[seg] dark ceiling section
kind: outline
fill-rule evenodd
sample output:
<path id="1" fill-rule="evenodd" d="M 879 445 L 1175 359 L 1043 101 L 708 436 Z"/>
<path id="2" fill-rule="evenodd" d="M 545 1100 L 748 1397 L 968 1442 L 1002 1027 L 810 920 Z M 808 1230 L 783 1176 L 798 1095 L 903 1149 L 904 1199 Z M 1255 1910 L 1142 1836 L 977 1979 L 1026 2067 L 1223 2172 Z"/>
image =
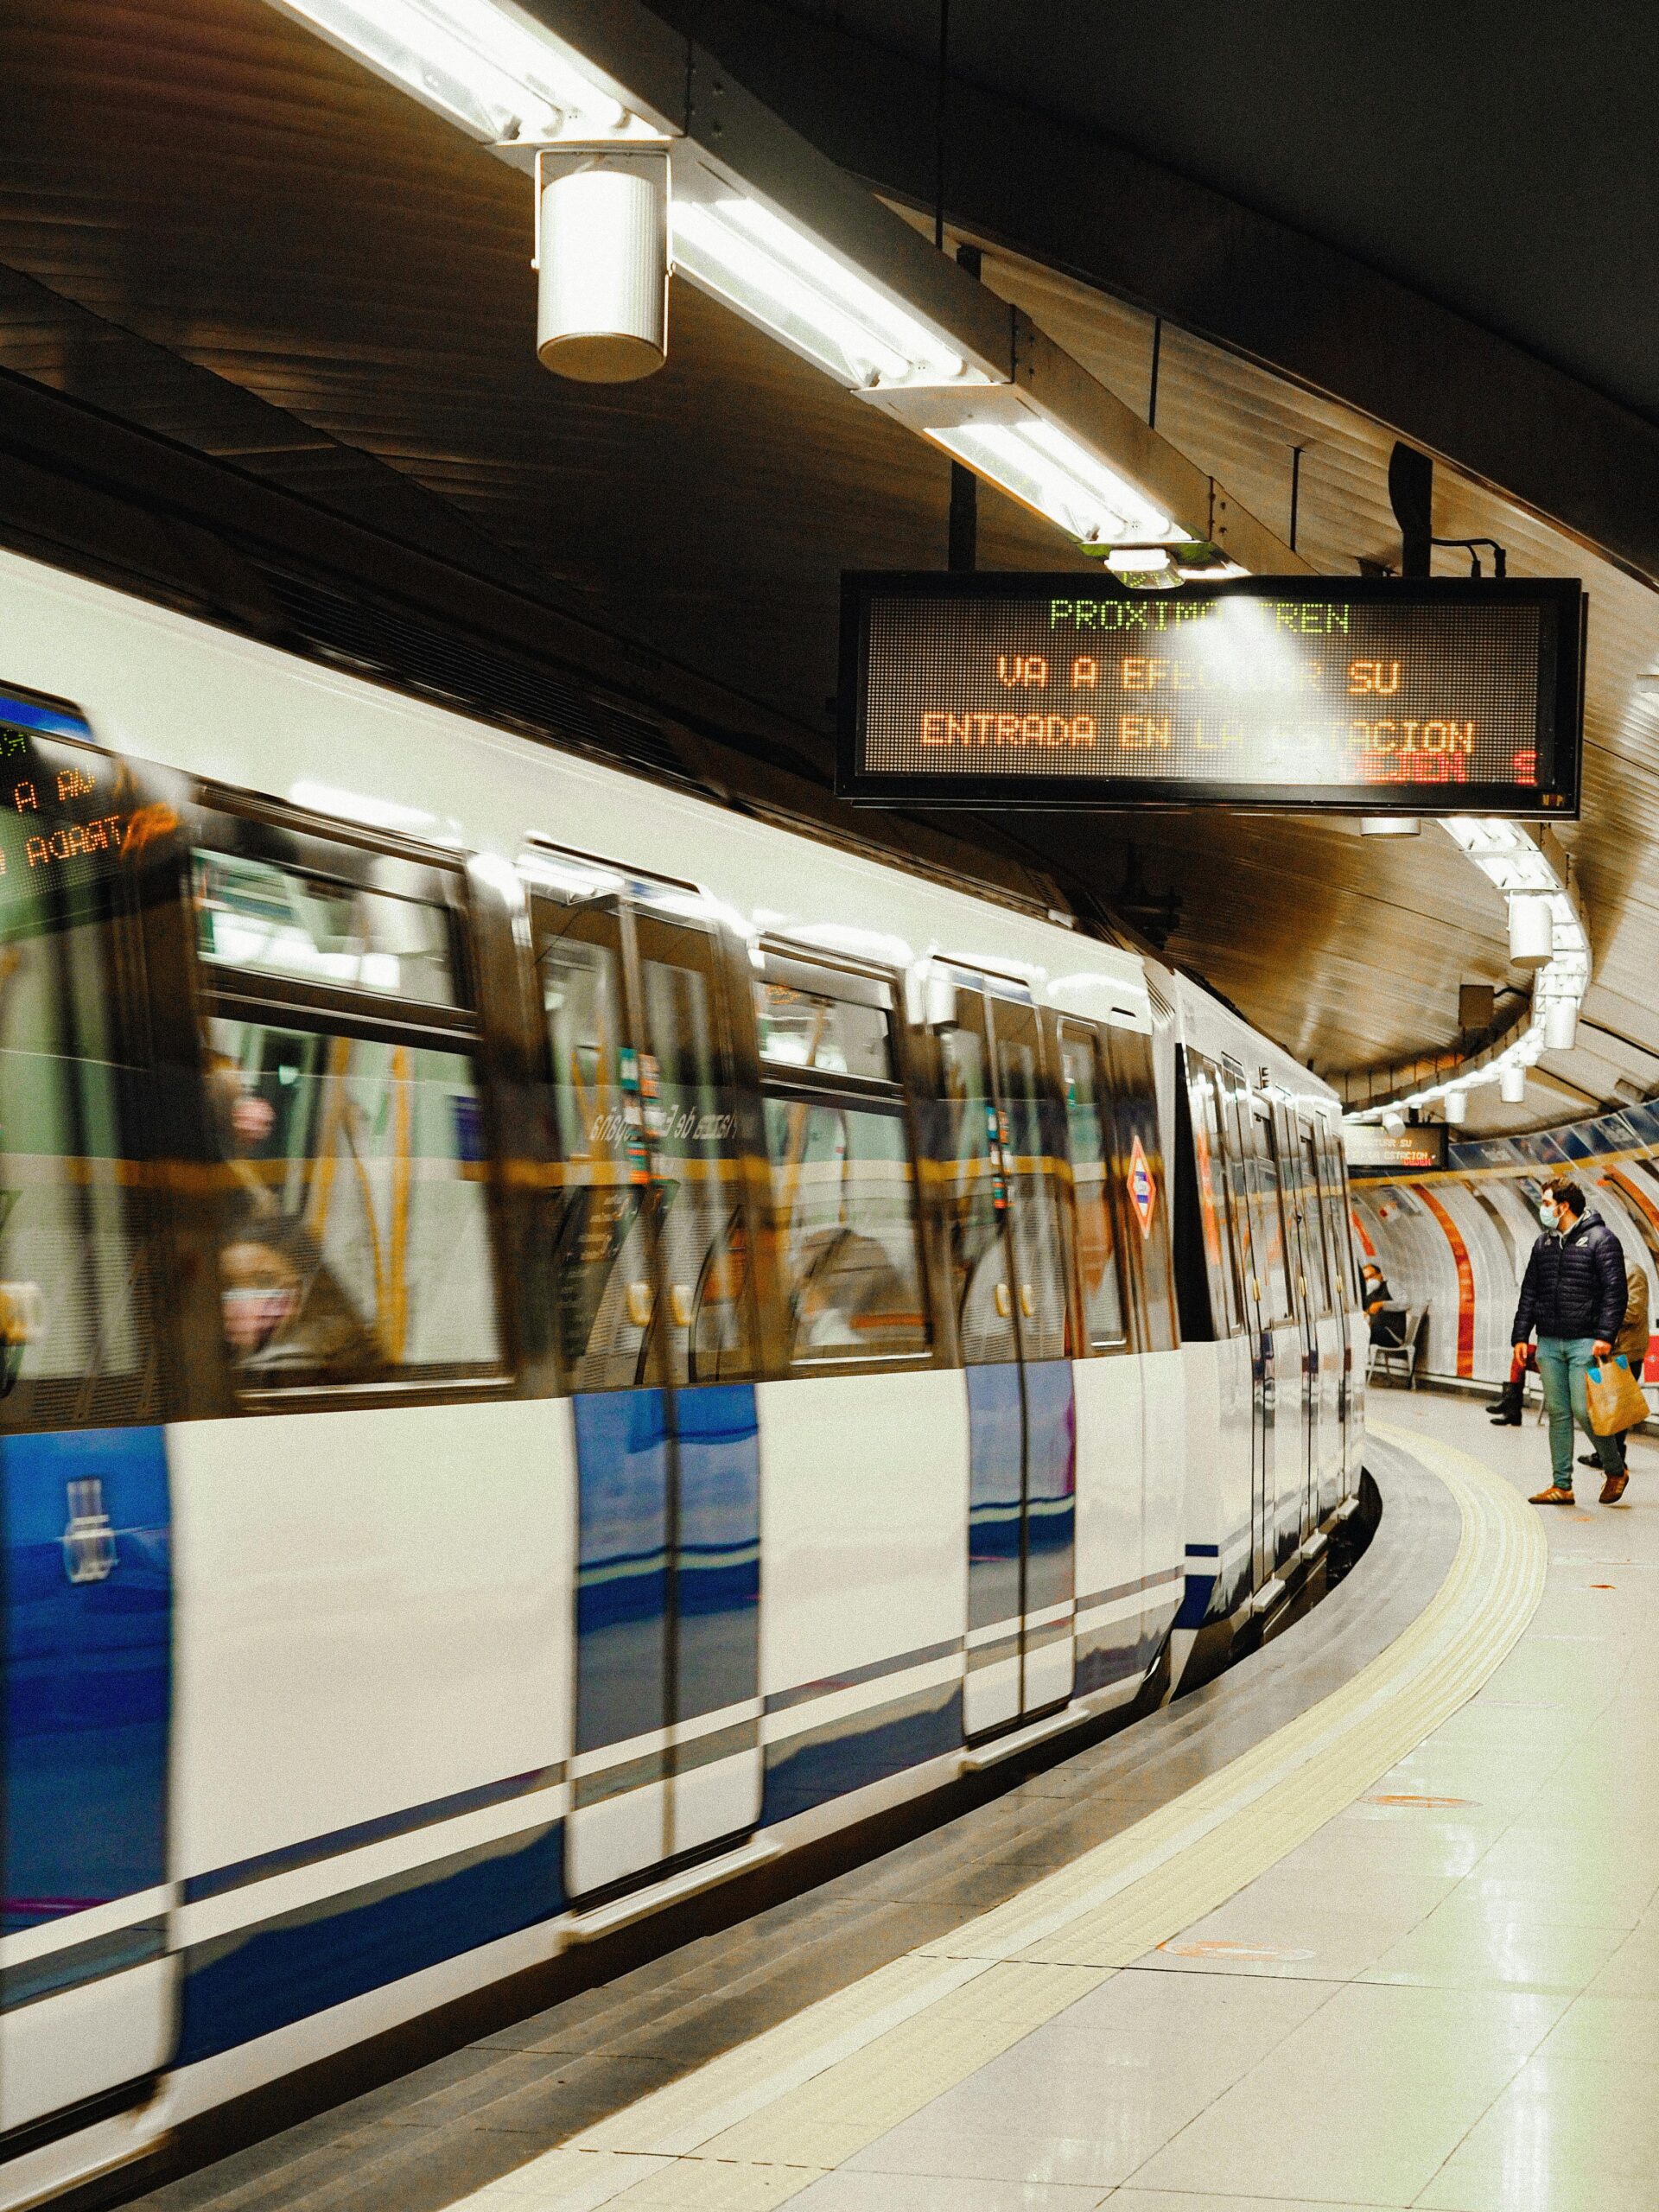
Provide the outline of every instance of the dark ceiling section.
<path id="1" fill-rule="evenodd" d="M 1659 149 L 1649 113 L 1659 55 L 1659 11 L 1649 7 L 1332 6 L 1320 0 L 1275 0 L 1271 9 L 1192 0 L 1178 10 L 1051 0 L 1037 10 L 983 0 L 955 0 L 944 168 L 946 209 L 961 226 L 1156 310 L 1371 415 L 1551 518 L 1643 576 L 1659 579 L 1659 430 L 1649 415 L 1659 391 Z M 900 199 L 931 209 L 938 188 L 938 0 L 661 0 L 662 6 L 834 159 Z"/>
<path id="2" fill-rule="evenodd" d="M 1255 8 L 1230 0 L 1185 0 L 1177 11 L 1093 0 L 1048 0 L 1035 12 L 998 0 L 950 0 L 948 37 L 951 72 L 995 99 L 1018 102 L 1140 153 L 1388 274 L 1659 423 L 1659 157 L 1653 111 L 1659 72 L 1659 10 L 1643 0 L 1578 0 L 1573 8 L 1495 6 L 1491 0 L 1391 0 L 1386 7 L 1332 6 L 1330 0 L 1279 0 Z M 788 11 L 935 67 L 939 41 L 939 0 L 777 0 Z"/>

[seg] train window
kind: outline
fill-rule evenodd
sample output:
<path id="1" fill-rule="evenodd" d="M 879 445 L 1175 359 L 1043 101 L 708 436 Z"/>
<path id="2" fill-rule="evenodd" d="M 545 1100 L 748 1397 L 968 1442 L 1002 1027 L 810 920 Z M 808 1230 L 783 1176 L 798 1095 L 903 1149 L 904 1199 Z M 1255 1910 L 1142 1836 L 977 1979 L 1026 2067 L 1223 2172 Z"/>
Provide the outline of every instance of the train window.
<path id="1" fill-rule="evenodd" d="M 1076 1220 L 1076 1243 L 1085 1332 L 1092 1346 L 1104 1348 L 1123 1344 L 1127 1334 L 1109 1186 L 1109 1147 L 1101 1096 L 1097 1046 L 1093 1033 L 1066 1022 L 1060 1026 L 1061 1076 L 1066 1106 Z"/>
<path id="2" fill-rule="evenodd" d="M 769 1065 L 890 1082 L 894 1075 L 889 1013 L 887 1003 L 842 995 L 842 977 L 835 977 L 836 990 L 813 989 L 793 979 L 800 972 L 791 962 L 785 976 L 770 976 L 754 986 L 760 1056 Z M 862 981 L 849 976 L 843 980 L 849 987 Z"/>
<path id="3" fill-rule="evenodd" d="M 753 1292 L 737 1141 L 738 1122 L 718 999 L 714 942 L 706 931 L 641 912 L 636 923 L 645 1026 L 639 1065 L 646 1132 L 651 1149 L 657 1231 L 667 1301 L 661 1330 L 672 1382 L 690 1383 L 733 1378 L 753 1371 Z"/>
<path id="4" fill-rule="evenodd" d="M 587 902 L 568 909 L 538 902 L 538 967 L 552 1079 L 556 1210 L 550 1249 L 553 1302 L 563 1375 L 576 1392 L 728 1380 L 753 1373 L 754 1338 L 748 1241 L 716 943 L 703 927 L 641 908 Z"/>
<path id="5" fill-rule="evenodd" d="M 1137 1347 L 1144 1351 L 1174 1349 L 1178 1338 L 1169 1207 L 1150 1036 L 1115 1025 L 1106 1033 L 1115 1096 L 1116 1134 L 1114 1181 L 1136 1312 Z"/>
<path id="6" fill-rule="evenodd" d="M 892 994 L 886 982 L 773 960 L 756 990 L 765 1086 L 765 1121 L 772 1178 L 773 1231 L 789 1308 L 789 1356 L 793 1363 L 912 1357 L 928 1351 L 930 1334 L 922 1285 L 915 1179 L 902 1093 L 893 1076 Z"/>
<path id="7" fill-rule="evenodd" d="M 1043 1360 L 1064 1357 L 1070 1350 L 1064 1252 L 1061 1239 L 1058 1191 L 1060 1170 L 1056 1144 L 1048 1140 L 1039 1063 L 1036 1014 L 1031 1007 L 998 998 L 993 1004 L 999 1091 L 1004 1122 L 1004 1160 L 1010 1200 L 1014 1276 L 1017 1286 L 1022 1355 L 1028 1359 Z"/>
<path id="8" fill-rule="evenodd" d="M 356 884 L 254 855 L 199 850 L 193 855 L 199 954 L 204 963 L 264 976 L 352 987 L 428 1004 L 450 1006 L 456 1004 L 448 914 L 441 905 Z"/>
<path id="9" fill-rule="evenodd" d="M 1225 1156 L 1221 1142 L 1221 1105 L 1217 1075 L 1213 1066 L 1194 1052 L 1188 1055 L 1190 1078 L 1188 1089 L 1200 1229 L 1214 1313 L 1221 1319 L 1224 1334 L 1230 1336 L 1239 1333 L 1245 1309 L 1238 1254 L 1225 1187 Z"/>
<path id="10" fill-rule="evenodd" d="M 1279 1173 L 1269 1111 L 1265 1106 L 1252 1103 L 1255 1145 L 1248 1169 L 1258 1296 L 1263 1324 L 1269 1326 L 1287 1322 L 1294 1319 L 1285 1243 Z"/>
<path id="11" fill-rule="evenodd" d="M 226 1340 L 243 1386 L 454 1380 L 489 1374 L 499 1356 L 476 1084 L 467 1056 L 332 1028 L 210 1017 L 205 1025 L 210 1110 L 232 1179 L 230 1217 L 219 1255 Z"/>
<path id="12" fill-rule="evenodd" d="M 133 949 L 127 933 L 131 902 L 124 843 L 143 804 L 124 762 L 41 734 L 71 720 L 10 692 L 0 706 L 0 1386 L 6 1427 L 71 1428 L 153 1418 L 159 1413 L 149 1188 L 134 1163 L 147 1079 L 124 1036 L 123 979 Z"/>
<path id="13" fill-rule="evenodd" d="M 1013 1361 L 1017 1352 L 1004 1233 L 1007 1201 L 998 1111 L 991 1084 L 988 1053 L 980 995 L 964 989 L 958 992 L 960 1012 L 968 1016 L 940 1034 L 942 1096 L 938 1141 L 935 1148 L 947 1227 L 951 1281 L 962 1357 L 969 1364 Z"/>
<path id="14" fill-rule="evenodd" d="M 1313 1315 L 1318 1318 L 1326 1318 L 1334 1311 L 1328 1252 L 1324 1232 L 1320 1185 L 1315 1141 L 1310 1129 L 1297 1124 L 1298 1185 L 1296 1201 L 1302 1275 Z"/>
<path id="15" fill-rule="evenodd" d="M 257 821 L 207 815 L 223 842 L 198 846 L 193 860 L 209 1129 L 223 1168 L 219 1262 L 225 1341 L 238 1384 L 253 1391 L 376 1383 L 421 1388 L 489 1380 L 502 1370 L 480 1086 L 472 1052 L 476 1026 L 459 999 L 448 873 L 276 830 Z"/>
<path id="16" fill-rule="evenodd" d="M 550 1052 L 556 1139 L 558 1212 L 551 1247 L 556 1332 L 563 1375 L 572 1390 L 590 1392 L 649 1381 L 647 1338 L 655 1299 L 644 1210 L 651 1176 L 637 1054 L 627 1039 L 620 917 L 616 912 L 591 908 L 573 914 L 564 933 L 544 946 L 540 961 L 543 1001 Z"/>

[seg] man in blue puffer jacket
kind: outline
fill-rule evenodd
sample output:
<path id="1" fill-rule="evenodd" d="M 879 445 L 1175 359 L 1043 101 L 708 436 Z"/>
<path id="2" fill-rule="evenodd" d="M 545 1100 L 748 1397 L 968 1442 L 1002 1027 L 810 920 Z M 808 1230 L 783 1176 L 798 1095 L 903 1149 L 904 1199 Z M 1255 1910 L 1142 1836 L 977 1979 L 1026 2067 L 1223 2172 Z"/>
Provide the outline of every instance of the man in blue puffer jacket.
<path id="1" fill-rule="evenodd" d="M 1592 1439 L 1604 1474 L 1601 1503 L 1616 1503 L 1629 1479 L 1620 1465 L 1617 1440 L 1594 1435 L 1586 1410 L 1586 1375 L 1592 1362 L 1608 1357 L 1624 1319 L 1627 1298 L 1625 1264 L 1619 1243 L 1570 1178 L 1558 1177 L 1545 1185 L 1538 1211 L 1543 1229 L 1529 1255 L 1512 1331 L 1515 1357 L 1521 1360 L 1535 1328 L 1538 1366 L 1548 1414 L 1553 1483 L 1530 1500 L 1538 1504 L 1573 1504 L 1573 1429 L 1574 1420 Z"/>

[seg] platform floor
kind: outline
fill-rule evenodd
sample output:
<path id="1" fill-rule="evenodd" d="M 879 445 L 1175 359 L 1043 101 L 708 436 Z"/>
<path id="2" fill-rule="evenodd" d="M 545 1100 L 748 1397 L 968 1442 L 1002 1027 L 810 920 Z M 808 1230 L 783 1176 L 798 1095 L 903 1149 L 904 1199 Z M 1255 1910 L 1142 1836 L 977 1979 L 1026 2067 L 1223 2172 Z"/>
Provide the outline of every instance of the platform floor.
<path id="1" fill-rule="evenodd" d="M 1388 1510 L 1376 1542 L 1346 1585 L 1276 1643 L 1217 1684 L 888 1856 L 149 2196 L 153 2212 L 280 2207 L 299 2212 L 584 2212 L 602 2206 L 754 2212 L 780 2202 L 828 2212 L 1245 2212 L 1312 2204 L 1503 2212 L 1651 2212 L 1659 2190 L 1659 1447 L 1637 1446 L 1625 1505 L 1604 1510 L 1586 1473 L 1580 1509 L 1534 1513 L 1516 1503 L 1546 1475 L 1541 1431 L 1493 1431 L 1472 1403 L 1386 1391 L 1371 1406 Z"/>

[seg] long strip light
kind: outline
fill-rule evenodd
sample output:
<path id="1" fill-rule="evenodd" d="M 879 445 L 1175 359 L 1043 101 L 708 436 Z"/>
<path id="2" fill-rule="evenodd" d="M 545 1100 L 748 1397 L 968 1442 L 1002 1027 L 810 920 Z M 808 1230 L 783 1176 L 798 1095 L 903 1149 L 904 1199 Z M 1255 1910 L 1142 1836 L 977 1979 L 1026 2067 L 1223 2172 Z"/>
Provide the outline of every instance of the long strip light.
<path id="1" fill-rule="evenodd" d="M 1592 969 L 1590 943 L 1575 901 L 1547 852 L 1523 825 L 1499 817 L 1449 817 L 1441 825 L 1478 869 L 1509 899 L 1541 899 L 1548 904 L 1552 925 L 1552 957 L 1535 976 L 1529 1024 L 1519 1037 L 1478 1066 L 1408 1094 L 1370 1106 L 1345 1118 L 1362 1124 L 1409 1109 L 1464 1096 L 1473 1089 L 1497 1083 L 1510 1103 L 1525 1070 L 1536 1065 L 1546 1051 L 1570 1049 L 1580 1007 L 1590 985 Z"/>
<path id="2" fill-rule="evenodd" d="M 582 75 L 539 25 L 496 0 L 272 0 L 278 5 L 482 141 L 543 143 L 570 135 L 615 133 L 630 120 L 624 105 Z"/>
<path id="3" fill-rule="evenodd" d="M 692 280 L 852 389 L 868 389 L 880 383 L 952 382 L 964 377 L 965 363 L 943 337 L 874 284 L 755 200 L 729 194 L 707 199 L 676 196 L 671 211 L 674 261 Z"/>
<path id="4" fill-rule="evenodd" d="M 1103 545 L 1122 537 L 1151 540 L 1171 537 L 1175 525 L 1127 480 L 1052 420 L 1027 412 L 1019 419 L 920 425 L 924 436 L 1082 543 Z"/>

